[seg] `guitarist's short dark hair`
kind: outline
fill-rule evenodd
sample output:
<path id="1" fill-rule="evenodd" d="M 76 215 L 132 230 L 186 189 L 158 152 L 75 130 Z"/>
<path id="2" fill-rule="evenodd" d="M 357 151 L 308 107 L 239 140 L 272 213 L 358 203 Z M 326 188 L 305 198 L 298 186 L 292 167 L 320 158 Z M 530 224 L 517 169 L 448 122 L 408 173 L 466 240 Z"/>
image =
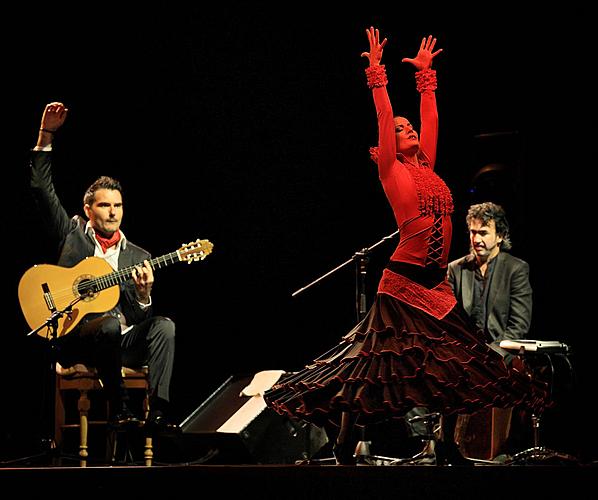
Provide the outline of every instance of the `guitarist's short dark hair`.
<path id="1" fill-rule="evenodd" d="M 122 196 L 123 191 L 120 182 L 113 178 L 106 176 L 101 176 L 87 189 L 84 195 L 83 201 L 85 205 L 92 205 L 95 198 L 95 194 L 97 190 L 102 189 L 115 190 L 119 191 Z"/>

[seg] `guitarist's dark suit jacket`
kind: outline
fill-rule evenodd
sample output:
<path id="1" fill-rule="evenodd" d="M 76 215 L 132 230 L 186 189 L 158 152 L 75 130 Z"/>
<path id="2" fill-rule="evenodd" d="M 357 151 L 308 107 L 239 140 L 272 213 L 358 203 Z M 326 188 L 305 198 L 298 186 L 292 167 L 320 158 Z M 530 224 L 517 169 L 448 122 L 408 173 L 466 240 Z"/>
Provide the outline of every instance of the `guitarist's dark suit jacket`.
<path id="1" fill-rule="evenodd" d="M 489 287 L 486 310 L 487 318 L 487 333 L 491 336 L 493 344 L 498 344 L 501 340 L 525 338 L 530 328 L 532 313 L 532 289 L 529 280 L 529 265 L 524 261 L 501 250 L 497 256 Z M 476 265 L 475 257 L 471 254 L 449 263 L 448 270 L 448 280 L 452 287 L 458 301 L 470 316 L 472 308 L 474 276 Z"/>
<path id="2" fill-rule="evenodd" d="M 47 151 L 32 151 L 31 164 L 31 186 L 34 196 L 40 207 L 40 216 L 45 227 L 51 235 L 55 238 L 58 245 L 59 257 L 57 264 L 64 267 L 71 267 L 77 264 L 85 258 L 94 255 L 95 245 L 91 235 L 85 232 L 86 220 L 78 214 L 70 219 L 56 194 L 52 181 L 51 168 L 52 153 Z M 151 307 L 142 309 L 136 299 L 134 282 L 128 281 L 120 285 L 120 299 L 116 309 L 109 312 L 116 316 L 122 313 L 121 322 L 127 325 L 134 325 L 150 317 L 152 312 Z M 122 248 L 119 255 L 119 269 L 137 264 L 151 257 L 149 253 L 127 240 L 126 246 Z M 98 315 L 89 314 L 83 321 L 87 321 Z"/>

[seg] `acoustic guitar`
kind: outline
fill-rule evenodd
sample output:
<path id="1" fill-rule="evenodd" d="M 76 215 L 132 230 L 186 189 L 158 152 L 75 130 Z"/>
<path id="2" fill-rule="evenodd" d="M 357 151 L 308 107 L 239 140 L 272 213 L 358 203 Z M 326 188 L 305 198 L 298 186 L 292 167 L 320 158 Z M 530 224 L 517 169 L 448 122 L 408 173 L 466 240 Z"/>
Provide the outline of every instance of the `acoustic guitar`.
<path id="1" fill-rule="evenodd" d="M 117 305 L 120 297 L 120 289 L 117 285 L 131 279 L 133 270 L 142 263 L 115 271 L 104 259 L 95 256 L 86 258 L 71 268 L 47 264 L 36 265 L 26 271 L 19 282 L 18 295 L 22 312 L 29 326 L 40 336 L 47 337 L 46 329 L 39 327 L 49 326 L 49 318 L 56 326 L 56 337 L 67 335 L 88 313 L 102 313 L 108 311 Z M 182 246 L 175 251 L 148 261 L 152 270 L 160 269 L 176 262 L 185 262 L 190 263 L 205 259 L 212 251 L 213 245 L 209 240 L 197 240 Z"/>

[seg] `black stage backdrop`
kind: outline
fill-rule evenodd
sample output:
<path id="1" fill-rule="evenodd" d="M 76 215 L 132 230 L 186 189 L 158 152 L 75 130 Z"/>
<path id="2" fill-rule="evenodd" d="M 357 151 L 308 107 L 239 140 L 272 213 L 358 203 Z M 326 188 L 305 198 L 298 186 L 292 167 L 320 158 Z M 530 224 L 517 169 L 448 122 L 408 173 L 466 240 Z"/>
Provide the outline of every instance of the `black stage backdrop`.
<path id="1" fill-rule="evenodd" d="M 81 213 L 83 190 L 99 175 L 115 176 L 124 184 L 125 216 L 122 228 L 129 238 L 158 256 L 198 238 L 212 240 L 215 250 L 204 262 L 176 265 L 157 272 L 153 298 L 157 313 L 171 317 L 177 324 L 177 351 L 172 396 L 176 418 L 183 420 L 229 375 L 270 369 L 297 370 L 333 344 L 356 323 L 354 266 L 349 264 L 295 297 L 291 294 L 397 230 L 368 153 L 377 136 L 374 106 L 364 77 L 367 26 L 374 24 L 390 39 L 384 57 L 390 79 L 389 90 L 396 112 L 419 122 L 412 66 L 400 62 L 402 57 L 414 57 L 422 37 L 432 32 L 445 52 L 437 58 L 440 137 L 437 170 L 453 190 L 456 204 L 452 258 L 468 251 L 463 212 L 470 203 L 489 199 L 505 204 L 513 227 L 514 254 L 530 261 L 535 305 L 532 338 L 567 341 L 573 348 L 580 385 L 555 442 L 572 452 L 595 453 L 582 431 L 590 390 L 591 362 L 596 345 L 580 276 L 592 276 L 588 238 L 594 225 L 582 207 L 586 170 L 591 102 L 590 54 L 582 9 L 523 16 L 504 4 L 486 12 L 460 8 L 449 13 L 413 8 L 349 12 L 297 3 L 281 7 L 131 7 L 30 11 L 7 21 L 19 27 L 7 42 L 9 91 L 5 95 L 6 154 L 4 197 L 8 196 L 4 233 L 7 275 L 4 288 L 8 321 L 3 333 L 2 446 L 10 456 L 37 438 L 43 416 L 44 340 L 30 336 L 18 305 L 17 288 L 21 275 L 34 264 L 55 262 L 56 252 L 47 241 L 28 192 L 26 166 L 44 104 L 58 99 L 69 107 L 68 121 L 55 138 L 55 182 L 68 213 Z M 370 304 L 381 272 L 397 241 L 381 243 L 372 253 L 366 278 Z"/>

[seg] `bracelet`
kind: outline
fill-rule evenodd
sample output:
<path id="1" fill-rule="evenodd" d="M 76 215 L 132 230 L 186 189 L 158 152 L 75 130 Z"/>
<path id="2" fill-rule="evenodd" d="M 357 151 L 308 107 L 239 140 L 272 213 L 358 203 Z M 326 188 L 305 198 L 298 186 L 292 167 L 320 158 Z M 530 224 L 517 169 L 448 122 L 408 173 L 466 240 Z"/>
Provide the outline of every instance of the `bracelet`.
<path id="1" fill-rule="evenodd" d="M 56 132 L 55 130 L 51 130 L 43 128 L 40 128 L 40 129 L 41 132 L 45 132 L 50 134 L 54 134 Z"/>

